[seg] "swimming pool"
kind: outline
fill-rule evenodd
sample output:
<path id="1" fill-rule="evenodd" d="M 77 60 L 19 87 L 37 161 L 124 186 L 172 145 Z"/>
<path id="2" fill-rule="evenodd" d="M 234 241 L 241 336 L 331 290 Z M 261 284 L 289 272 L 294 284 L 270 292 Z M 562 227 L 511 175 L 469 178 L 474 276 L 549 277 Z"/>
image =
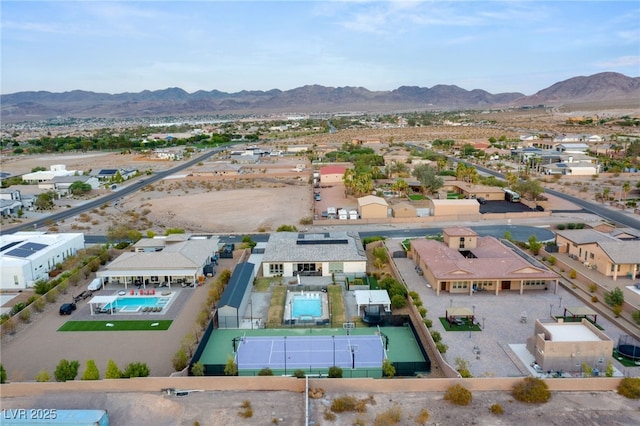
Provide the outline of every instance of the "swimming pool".
<path id="1" fill-rule="evenodd" d="M 318 294 L 294 295 L 292 301 L 292 314 L 293 318 L 308 317 L 322 317 L 322 301 Z"/>
<path id="2" fill-rule="evenodd" d="M 149 297 L 144 297 L 139 296 L 135 297 L 118 297 L 113 303 L 113 309 L 122 313 L 133 313 L 138 312 L 146 308 L 163 308 L 167 307 L 172 298 L 171 296 Z M 103 308 L 107 310 L 111 309 L 112 304 L 110 303 Z"/>

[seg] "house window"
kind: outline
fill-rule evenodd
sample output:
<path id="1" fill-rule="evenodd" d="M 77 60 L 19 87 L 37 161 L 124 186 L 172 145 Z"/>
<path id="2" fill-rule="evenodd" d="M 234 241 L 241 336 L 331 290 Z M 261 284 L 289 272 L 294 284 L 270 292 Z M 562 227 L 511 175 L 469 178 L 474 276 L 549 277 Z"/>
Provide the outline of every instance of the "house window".
<path id="1" fill-rule="evenodd" d="M 283 272 L 283 264 L 276 264 L 273 263 L 269 264 L 269 273 L 273 275 L 282 274 Z"/>
<path id="2" fill-rule="evenodd" d="M 461 248 L 465 248 L 465 239 L 464 237 L 460 237 L 460 241 L 459 246 Z"/>
<path id="3" fill-rule="evenodd" d="M 342 262 L 329 262 L 329 272 L 332 273 L 340 273 L 344 272 L 344 263 Z"/>
<path id="4" fill-rule="evenodd" d="M 14 275 L 14 283 L 16 286 L 19 285 L 19 279 L 17 275 Z"/>
<path id="5" fill-rule="evenodd" d="M 593 253 L 590 253 L 590 259 L 594 259 L 595 257 Z"/>
<path id="6" fill-rule="evenodd" d="M 546 285 L 546 282 L 543 280 L 525 280 L 523 284 L 524 284 L 525 287 L 530 286 L 532 286 L 541 287 Z"/>
<path id="7" fill-rule="evenodd" d="M 452 284 L 452 288 L 457 289 L 464 289 L 468 288 L 468 281 L 453 281 Z"/>
<path id="8" fill-rule="evenodd" d="M 491 281 L 474 281 L 474 286 L 479 289 L 485 289 L 492 288 L 493 286 L 493 282 Z"/>

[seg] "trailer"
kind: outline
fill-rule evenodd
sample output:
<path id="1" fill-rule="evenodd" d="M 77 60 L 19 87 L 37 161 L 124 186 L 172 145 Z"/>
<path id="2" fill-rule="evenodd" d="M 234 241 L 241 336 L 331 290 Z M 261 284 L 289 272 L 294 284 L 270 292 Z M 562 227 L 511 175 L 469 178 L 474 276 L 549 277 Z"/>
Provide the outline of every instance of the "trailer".
<path id="1" fill-rule="evenodd" d="M 520 195 L 516 192 L 509 189 L 504 189 L 505 195 L 505 200 L 511 202 L 515 203 L 520 202 Z"/>
<path id="2" fill-rule="evenodd" d="M 108 426 L 109 422 L 108 415 L 106 410 L 88 409 L 72 409 L 68 410 L 56 409 L 27 409 L 21 408 L 11 409 L 3 408 L 0 413 L 0 423 L 4 426 L 18 426 L 33 425 L 35 426 L 46 425 L 85 426 Z"/>

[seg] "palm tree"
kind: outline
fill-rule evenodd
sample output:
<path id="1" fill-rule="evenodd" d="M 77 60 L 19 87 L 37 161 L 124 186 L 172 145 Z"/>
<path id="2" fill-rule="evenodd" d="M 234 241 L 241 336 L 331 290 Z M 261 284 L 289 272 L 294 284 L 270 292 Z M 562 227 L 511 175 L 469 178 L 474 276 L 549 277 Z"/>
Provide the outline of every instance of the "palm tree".
<path id="1" fill-rule="evenodd" d="M 400 196 L 404 196 L 405 195 L 408 188 L 408 183 L 403 179 L 398 179 L 392 186 L 392 190 L 393 190 L 398 192 Z"/>
<path id="2" fill-rule="evenodd" d="M 354 180 L 355 176 L 355 170 L 353 169 L 347 169 L 343 175 L 343 181 L 345 188 L 345 199 L 349 193 L 353 191 Z"/>
<path id="3" fill-rule="evenodd" d="M 608 187 L 604 187 L 602 191 L 602 196 L 603 202 L 608 201 L 610 192 L 610 188 Z"/>
<path id="4" fill-rule="evenodd" d="M 629 181 L 625 181 L 622 186 L 623 195 L 622 193 L 622 195 L 624 200 L 626 200 L 628 192 L 630 191 L 631 185 Z"/>

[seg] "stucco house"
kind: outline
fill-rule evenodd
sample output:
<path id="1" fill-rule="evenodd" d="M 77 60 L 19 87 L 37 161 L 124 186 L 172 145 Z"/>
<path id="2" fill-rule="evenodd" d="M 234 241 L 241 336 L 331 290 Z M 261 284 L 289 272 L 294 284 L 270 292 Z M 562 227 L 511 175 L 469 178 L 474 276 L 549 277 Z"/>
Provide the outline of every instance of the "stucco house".
<path id="1" fill-rule="evenodd" d="M 411 241 L 411 255 L 414 261 L 422 270 L 427 281 L 435 290 L 438 296 L 441 292 L 471 294 L 477 291 L 491 291 L 496 295 L 504 291 L 516 291 L 521 294 L 526 290 L 546 290 L 554 286 L 557 291 L 558 275 L 541 264 L 532 264 L 515 252 L 515 248 L 508 247 L 492 236 L 480 237 L 472 230 L 464 227 L 443 228 L 443 242 L 426 239 L 415 239 Z"/>
<path id="2" fill-rule="evenodd" d="M 326 166 L 320 168 L 320 183 L 322 184 L 343 183 L 343 177 L 347 167 L 336 165 Z"/>

